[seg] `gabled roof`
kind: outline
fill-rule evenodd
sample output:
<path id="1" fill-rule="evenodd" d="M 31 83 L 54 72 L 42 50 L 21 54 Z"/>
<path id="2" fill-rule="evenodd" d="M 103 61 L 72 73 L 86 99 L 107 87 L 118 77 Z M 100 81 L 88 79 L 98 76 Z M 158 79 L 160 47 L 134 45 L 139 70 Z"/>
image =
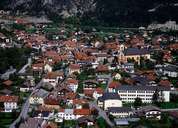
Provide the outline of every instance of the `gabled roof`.
<path id="1" fill-rule="evenodd" d="M 26 122 L 25 120 L 25 122 L 20 124 L 19 128 L 39 128 L 39 125 L 40 127 L 43 121 L 43 119 L 33 118 L 28 118 Z"/>
<path id="2" fill-rule="evenodd" d="M 90 115 L 91 113 L 90 109 L 74 109 L 74 115 Z"/>
<path id="3" fill-rule="evenodd" d="M 121 85 L 120 83 L 116 81 L 112 81 L 109 85 L 109 88 L 116 88 Z"/>
<path id="4" fill-rule="evenodd" d="M 78 64 L 71 64 L 70 63 L 69 68 L 72 69 L 76 70 L 77 68 L 77 70 L 80 69 L 80 65 Z"/>
<path id="5" fill-rule="evenodd" d="M 3 84 L 9 86 L 13 84 L 14 83 L 10 80 L 6 80 L 8 81 L 4 81 Z"/>
<path id="6" fill-rule="evenodd" d="M 50 72 L 44 77 L 47 79 L 56 79 L 56 78 L 64 75 L 64 73 L 62 72 Z"/>
<path id="7" fill-rule="evenodd" d="M 67 82 L 67 84 L 78 84 L 78 80 L 74 79 L 68 79 Z"/>
<path id="8" fill-rule="evenodd" d="M 149 54 L 149 53 L 148 49 L 144 49 L 134 48 L 127 48 L 124 52 L 124 53 L 126 56 L 133 55 L 142 55 Z"/>
<path id="9" fill-rule="evenodd" d="M 120 100 L 121 99 L 119 95 L 117 94 L 119 93 L 104 93 L 103 96 L 99 97 L 98 100 L 100 101 L 111 100 L 115 99 Z"/>
<path id="10" fill-rule="evenodd" d="M 85 116 L 78 118 L 78 120 L 77 120 L 79 124 L 87 122 L 94 122 L 94 121 L 93 117 L 89 116 Z"/>
<path id="11" fill-rule="evenodd" d="M 97 72 L 108 72 L 109 70 L 108 66 L 106 65 L 98 65 L 97 70 L 96 68 Z"/>
<path id="12" fill-rule="evenodd" d="M 127 112 L 131 112 L 132 110 L 132 108 L 128 107 L 109 107 L 108 110 L 108 112 L 115 113 Z"/>
<path id="13" fill-rule="evenodd" d="M 0 96 L 0 102 L 18 102 L 19 98 L 18 96 L 7 96 L 9 95 L 5 96 L 3 95 L 4 96 Z"/>

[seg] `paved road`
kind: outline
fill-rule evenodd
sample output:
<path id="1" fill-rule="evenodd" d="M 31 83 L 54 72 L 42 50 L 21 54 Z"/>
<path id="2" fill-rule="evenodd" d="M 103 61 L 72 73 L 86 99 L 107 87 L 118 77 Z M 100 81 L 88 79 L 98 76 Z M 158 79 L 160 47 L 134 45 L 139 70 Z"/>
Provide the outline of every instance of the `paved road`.
<path id="1" fill-rule="evenodd" d="M 31 65 L 32 60 L 30 59 L 32 58 L 28 58 L 28 63 L 22 67 L 20 71 L 17 73 L 22 74 L 26 72 L 26 68 Z"/>
<path id="2" fill-rule="evenodd" d="M 39 88 L 43 85 L 42 79 L 36 86 L 33 90 L 30 95 L 26 101 L 23 105 L 20 113 L 18 118 L 10 125 L 10 128 L 15 128 L 15 125 L 20 122 L 21 119 L 26 119 L 28 116 L 28 111 L 30 106 L 29 99 L 35 92 L 35 91 Z"/>
<path id="3" fill-rule="evenodd" d="M 107 86 L 105 90 L 105 92 L 108 92 L 108 88 L 110 84 L 113 80 L 112 76 L 111 75 L 108 81 Z"/>
<path id="4" fill-rule="evenodd" d="M 110 120 L 107 115 L 105 111 L 98 107 L 96 103 L 92 102 L 89 103 L 90 107 L 91 108 L 95 108 L 99 111 L 99 115 L 102 117 L 104 118 L 102 119 L 105 119 L 107 123 L 110 127 L 113 127 L 114 125 Z"/>
<path id="5" fill-rule="evenodd" d="M 174 111 L 178 111 L 178 108 L 174 108 L 172 109 L 161 109 L 161 111 L 166 112 Z"/>

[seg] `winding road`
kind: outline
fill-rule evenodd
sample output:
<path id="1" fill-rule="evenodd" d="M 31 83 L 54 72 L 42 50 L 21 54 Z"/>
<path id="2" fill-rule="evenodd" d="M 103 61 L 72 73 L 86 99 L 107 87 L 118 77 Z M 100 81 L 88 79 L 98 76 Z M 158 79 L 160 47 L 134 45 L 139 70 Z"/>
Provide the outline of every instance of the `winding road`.
<path id="1" fill-rule="evenodd" d="M 9 128 L 17 128 L 15 127 L 17 123 L 19 123 L 21 119 L 26 119 L 28 116 L 28 112 L 30 105 L 29 100 L 31 96 L 35 93 L 37 89 L 41 87 L 43 85 L 43 81 L 41 80 L 35 87 L 26 101 L 23 105 L 20 113 L 18 118 L 11 124 Z"/>

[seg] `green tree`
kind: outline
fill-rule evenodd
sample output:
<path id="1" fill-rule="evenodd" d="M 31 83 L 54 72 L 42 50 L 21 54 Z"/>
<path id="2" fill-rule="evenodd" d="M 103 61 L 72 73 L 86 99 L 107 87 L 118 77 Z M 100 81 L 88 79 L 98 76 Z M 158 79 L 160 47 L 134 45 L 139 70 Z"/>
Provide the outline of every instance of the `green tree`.
<path id="1" fill-rule="evenodd" d="M 53 69 L 54 71 L 59 70 L 62 68 L 63 63 L 62 62 L 58 62 L 60 63 L 55 64 Z"/>
<path id="2" fill-rule="evenodd" d="M 171 122 L 167 113 L 163 113 L 162 112 L 161 117 L 160 123 L 163 124 L 164 124 L 164 128 L 170 128 L 171 126 Z"/>
<path id="3" fill-rule="evenodd" d="M 107 128 L 106 123 L 106 121 L 101 117 L 100 116 L 97 120 L 97 125 L 98 123 L 99 128 Z"/>
<path id="4" fill-rule="evenodd" d="M 159 92 L 157 88 L 154 93 L 152 98 L 152 102 L 157 105 L 158 105 L 159 99 Z"/>
<path id="5" fill-rule="evenodd" d="M 115 117 L 114 116 L 110 114 L 109 117 L 110 120 L 113 121 L 114 121 Z"/>
<path id="6" fill-rule="evenodd" d="M 138 97 L 137 97 L 134 102 L 134 107 L 137 108 L 141 106 L 142 104 L 142 99 Z"/>
<path id="7" fill-rule="evenodd" d="M 108 63 L 108 59 L 104 59 L 103 64 L 104 65 Z"/>

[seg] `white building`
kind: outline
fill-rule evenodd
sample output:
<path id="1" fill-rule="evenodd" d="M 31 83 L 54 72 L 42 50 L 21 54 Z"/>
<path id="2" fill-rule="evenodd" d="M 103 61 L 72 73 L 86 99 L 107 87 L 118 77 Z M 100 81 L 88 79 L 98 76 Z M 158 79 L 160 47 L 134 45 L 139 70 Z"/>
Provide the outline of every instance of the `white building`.
<path id="1" fill-rule="evenodd" d="M 45 64 L 44 69 L 45 72 L 52 72 L 53 68 L 50 64 Z"/>
<path id="2" fill-rule="evenodd" d="M 63 79 L 64 77 L 64 76 L 63 72 L 50 72 L 43 78 L 43 82 L 46 83 L 50 83 L 54 88 L 59 82 L 59 81 Z"/>
<path id="3" fill-rule="evenodd" d="M 122 85 L 122 86 L 117 87 L 118 93 L 120 96 L 123 102 L 134 102 L 137 97 L 141 98 L 143 103 L 151 103 L 152 101 L 153 95 L 157 89 L 158 93 L 159 91 L 159 99 L 165 102 L 169 102 L 170 100 L 170 90 L 166 88 L 155 86 L 144 86 L 138 85 L 132 86 L 126 85 Z"/>
<path id="4" fill-rule="evenodd" d="M 18 102 L 19 97 L 17 96 L 0 96 L 0 103 L 2 108 L 3 106 L 4 112 L 12 112 L 12 110 L 14 110 L 18 108 L 17 104 Z"/>
<path id="5" fill-rule="evenodd" d="M 132 109 L 127 107 L 110 107 L 112 108 L 108 108 L 108 110 L 109 114 L 110 114 L 118 118 L 127 118 L 131 116 L 132 114 L 133 116 L 133 112 L 134 113 Z"/>
<path id="6" fill-rule="evenodd" d="M 116 93 L 104 93 L 103 96 L 98 98 L 98 106 L 104 109 L 104 110 L 108 110 L 108 108 L 113 107 L 122 107 L 122 102 L 120 96 Z"/>
<path id="7" fill-rule="evenodd" d="M 29 103 L 32 104 L 42 104 L 43 106 L 44 102 L 44 99 L 48 96 L 48 92 L 43 89 L 40 89 L 36 91 L 29 99 Z"/>
<path id="8" fill-rule="evenodd" d="M 158 75 L 162 75 L 172 77 L 176 78 L 174 77 L 178 77 L 178 67 L 171 65 L 156 65 L 155 68 L 156 72 Z"/>
<path id="9" fill-rule="evenodd" d="M 78 88 L 78 81 L 74 79 L 68 79 L 67 82 L 67 86 L 74 92 L 76 92 Z"/>
<path id="10" fill-rule="evenodd" d="M 146 106 L 142 107 L 135 111 L 135 114 L 137 114 L 137 116 L 149 118 L 152 118 L 160 120 L 161 118 L 161 113 L 162 113 L 160 109 L 159 108 L 155 106 L 149 105 L 150 106 Z"/>
<path id="11" fill-rule="evenodd" d="M 89 116 L 90 114 L 90 109 L 59 109 L 61 110 L 57 113 L 56 118 L 56 120 L 64 119 L 65 120 L 76 120 L 81 117 L 85 116 Z"/>

